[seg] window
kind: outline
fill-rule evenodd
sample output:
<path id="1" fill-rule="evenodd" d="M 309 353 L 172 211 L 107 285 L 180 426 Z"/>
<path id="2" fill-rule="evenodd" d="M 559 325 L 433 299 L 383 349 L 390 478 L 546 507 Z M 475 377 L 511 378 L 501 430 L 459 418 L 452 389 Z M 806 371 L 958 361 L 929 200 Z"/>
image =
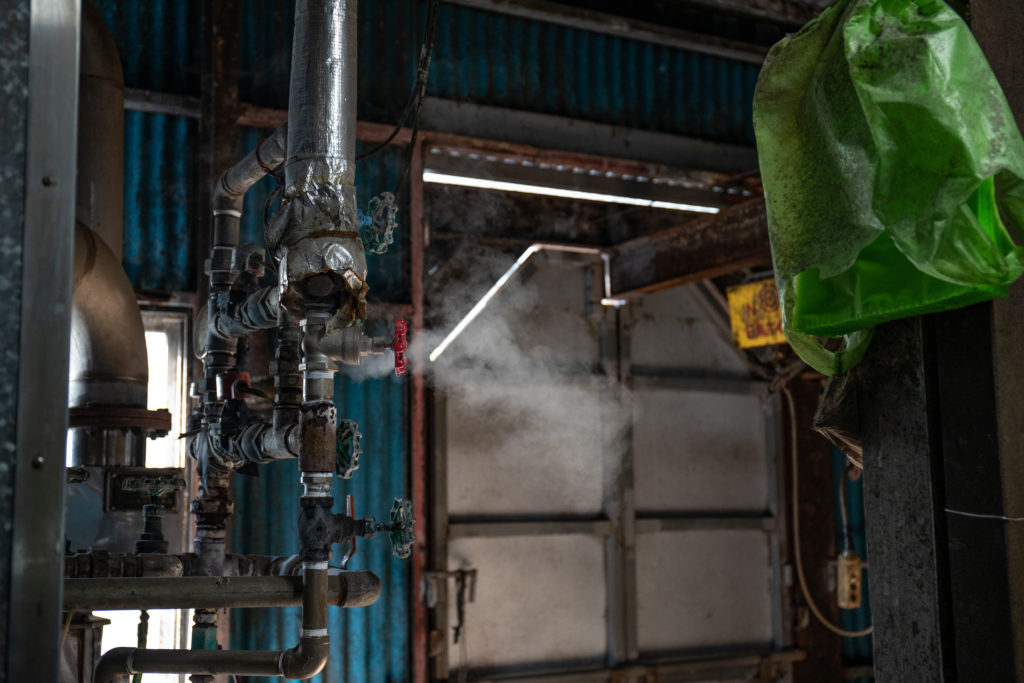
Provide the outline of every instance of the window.
<path id="1" fill-rule="evenodd" d="M 188 413 L 188 345 L 191 310 L 177 308 L 143 308 L 142 313 L 145 328 L 149 367 L 148 410 L 167 408 L 172 415 L 172 430 L 166 437 L 148 441 L 146 449 L 146 466 L 151 467 L 188 467 L 185 441 L 177 437 L 184 431 Z M 188 649 L 192 610 L 149 610 L 147 648 Z M 95 611 L 95 615 L 111 620 L 110 624 L 103 629 L 102 652 L 118 647 L 136 647 L 140 611 L 127 611 Z M 178 518 L 186 522 L 178 530 L 168 527 L 165 520 L 165 533 L 171 542 L 172 552 L 176 546 L 188 549 L 189 532 L 186 514 Z M 143 680 L 147 683 L 183 683 L 188 677 L 183 674 L 146 674 Z M 186 490 L 183 505 L 186 509 L 191 492 Z"/>

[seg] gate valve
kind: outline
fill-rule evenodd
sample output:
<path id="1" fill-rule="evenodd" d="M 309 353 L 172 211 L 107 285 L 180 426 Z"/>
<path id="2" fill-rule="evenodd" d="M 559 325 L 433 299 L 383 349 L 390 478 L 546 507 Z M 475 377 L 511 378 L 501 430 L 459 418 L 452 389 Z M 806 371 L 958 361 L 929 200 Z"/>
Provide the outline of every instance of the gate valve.
<path id="1" fill-rule="evenodd" d="M 357 422 L 349 419 L 339 419 L 336 431 L 336 473 L 343 479 L 350 479 L 359 466 L 360 457 L 362 453 L 361 442 L 362 435 L 359 431 Z"/>
<path id="2" fill-rule="evenodd" d="M 407 345 L 406 335 L 407 331 L 407 324 L 405 320 L 398 317 L 395 321 L 395 329 L 394 336 L 391 347 L 394 353 L 395 363 L 395 371 L 396 377 L 404 374 L 407 370 L 407 362 L 405 356 Z"/>
<path id="3" fill-rule="evenodd" d="M 382 532 L 386 533 L 391 545 L 394 555 L 401 559 L 410 557 L 414 544 L 413 528 L 414 522 L 412 503 L 406 499 L 396 498 L 389 514 L 390 522 L 384 524 L 378 523 L 374 517 L 355 519 L 354 500 L 350 494 L 346 499 L 346 513 L 334 515 L 334 542 L 341 543 L 343 566 L 348 563 L 355 551 L 356 537 L 361 537 L 368 540 Z"/>

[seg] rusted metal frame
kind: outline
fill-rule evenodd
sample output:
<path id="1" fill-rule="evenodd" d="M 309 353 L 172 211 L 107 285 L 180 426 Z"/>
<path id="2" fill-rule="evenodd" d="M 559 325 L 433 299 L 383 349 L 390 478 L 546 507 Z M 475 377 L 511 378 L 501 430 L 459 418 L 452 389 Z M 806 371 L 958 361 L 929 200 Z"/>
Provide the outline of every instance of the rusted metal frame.
<path id="1" fill-rule="evenodd" d="M 447 403 L 444 394 L 431 391 L 430 414 L 429 490 L 431 510 L 428 539 L 430 550 L 428 560 L 430 569 L 434 571 L 446 571 L 448 558 L 447 437 Z M 436 640 L 436 650 L 432 652 L 428 676 L 430 680 L 449 680 L 448 647 L 448 582 L 437 582 L 437 605 L 428 616 L 429 631 L 428 644 Z M 417 599 L 422 600 L 423 596 L 418 595 Z"/>
<path id="2" fill-rule="evenodd" d="M 412 587 L 413 620 L 412 629 L 413 679 L 415 683 L 426 683 L 428 676 L 428 654 L 429 630 L 426 607 L 418 595 L 426 567 L 429 549 L 429 533 L 432 516 L 427 507 L 428 470 L 427 463 L 426 398 L 424 370 L 425 361 L 423 344 L 412 343 L 411 354 L 410 402 L 411 412 L 410 447 L 410 465 L 411 491 L 415 517 L 418 523 L 415 528 L 416 544 L 412 560 Z M 412 151 L 409 180 L 410 270 L 412 309 L 412 337 L 414 341 L 424 333 L 424 286 L 425 233 L 422 171 L 423 167 L 423 141 L 419 140 Z"/>
<path id="3" fill-rule="evenodd" d="M 203 98 L 198 98 L 136 88 L 125 88 L 125 108 L 130 110 L 179 116 L 202 120 L 204 111 Z M 250 103 L 236 102 L 236 112 L 235 125 L 240 126 L 273 129 L 286 122 L 288 117 L 287 110 L 254 105 Z M 357 122 L 357 138 L 362 141 L 377 142 L 385 140 L 394 129 L 392 125 L 370 122 Z M 393 140 L 394 144 L 408 144 L 411 138 L 411 130 L 403 127 Z"/>
<path id="4" fill-rule="evenodd" d="M 235 162 L 237 155 L 238 131 L 236 123 L 238 112 L 239 19 L 241 10 L 238 0 L 215 0 L 203 5 L 203 37 L 201 49 L 201 87 L 199 129 L 199 153 L 195 199 L 196 233 L 196 263 L 201 265 L 196 269 L 196 312 L 206 300 L 209 283 L 203 266 L 209 253 L 212 238 L 211 193 L 219 174 Z M 217 642 L 226 643 L 230 633 L 230 618 L 227 609 L 216 614 Z M 193 677 L 193 680 L 213 680 L 213 678 Z"/>
<path id="5" fill-rule="evenodd" d="M 602 175 L 624 176 L 628 179 L 647 178 L 653 183 L 674 181 L 684 187 L 723 187 L 727 197 L 742 196 L 743 191 L 760 192 L 756 179 L 707 170 L 685 168 L 666 164 L 632 160 L 625 158 L 582 153 L 444 132 L 421 130 L 418 137 L 424 141 L 427 155 L 456 153 L 470 158 L 474 155 L 522 164 L 532 163 L 539 168 L 564 168 Z M 125 88 L 125 107 L 132 110 L 199 118 L 201 114 L 200 99 L 146 90 Z M 287 111 L 239 102 L 237 122 L 239 126 L 273 129 L 287 120 Z M 382 142 L 392 133 L 393 125 L 361 121 L 357 125 L 357 139 L 366 142 Z M 403 126 L 391 143 L 397 145 L 407 145 L 411 138 L 411 129 Z"/>
<path id="6" fill-rule="evenodd" d="M 729 181 L 730 175 L 708 171 L 677 168 L 670 165 L 543 148 L 528 145 L 440 132 L 423 132 L 422 136 L 426 142 L 428 155 L 452 155 L 475 159 L 533 165 L 540 168 L 568 169 L 603 175 L 624 176 L 631 178 L 645 178 L 655 182 L 659 179 L 675 179 L 681 184 L 691 184 L 698 187 L 709 187 Z"/>
<path id="7" fill-rule="evenodd" d="M 448 539 L 479 537 L 492 538 L 514 536 L 560 535 L 578 534 L 593 536 L 609 536 L 612 532 L 612 526 L 608 520 L 566 520 L 544 519 L 500 520 L 460 520 L 450 517 L 448 525 Z"/>
<path id="8" fill-rule="evenodd" d="M 504 669 L 484 672 L 470 672 L 489 681 L 517 681 L 535 683 L 628 683 L 636 682 L 653 683 L 660 681 L 748 681 L 766 681 L 783 679 L 785 671 L 795 663 L 804 660 L 808 654 L 798 649 L 790 649 L 781 652 L 751 653 L 740 653 L 729 656 L 698 656 L 677 661 L 671 659 L 650 664 L 631 664 L 601 669 L 584 669 L 555 673 L 543 673 L 525 674 L 517 671 Z"/>
<path id="9" fill-rule="evenodd" d="M 619 16 L 542 0 L 444 0 L 448 3 L 589 31 L 746 62 L 760 64 L 767 53 L 767 47 L 718 37 Z"/>
<path id="10" fill-rule="evenodd" d="M 775 517 L 769 514 L 746 515 L 738 514 L 712 515 L 686 514 L 676 516 L 669 516 L 661 515 L 653 517 L 642 516 L 636 520 L 636 533 L 641 534 L 676 531 L 694 531 L 745 530 L 764 531 L 774 535 L 779 528 Z"/>
<path id="11" fill-rule="evenodd" d="M 622 243 L 614 248 L 612 262 L 612 291 L 615 298 L 630 298 L 769 263 L 771 258 L 764 201 L 759 198 L 722 211 L 716 215 L 699 218 L 670 229 Z"/>

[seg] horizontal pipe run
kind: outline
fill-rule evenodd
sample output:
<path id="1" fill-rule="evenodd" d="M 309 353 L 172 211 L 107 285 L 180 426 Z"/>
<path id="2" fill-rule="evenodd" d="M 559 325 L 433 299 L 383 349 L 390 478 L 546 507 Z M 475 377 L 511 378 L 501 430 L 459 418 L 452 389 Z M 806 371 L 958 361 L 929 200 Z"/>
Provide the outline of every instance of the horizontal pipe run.
<path id="1" fill-rule="evenodd" d="M 256 577 L 210 577 L 66 579 L 64 583 L 64 611 L 81 611 L 111 609 L 151 609 L 287 607 L 301 605 L 303 601 L 303 576 L 260 576 Z M 340 607 L 360 607 L 372 604 L 380 597 L 381 581 L 371 572 L 356 571 L 330 575 L 327 584 L 328 604 Z"/>
<path id="2" fill-rule="evenodd" d="M 163 650 L 157 649 L 115 648 L 103 655 L 95 671 L 94 683 L 120 683 L 124 676 L 139 673 L 187 673 L 212 675 L 229 674 L 253 676 L 280 676 L 280 651 Z"/>

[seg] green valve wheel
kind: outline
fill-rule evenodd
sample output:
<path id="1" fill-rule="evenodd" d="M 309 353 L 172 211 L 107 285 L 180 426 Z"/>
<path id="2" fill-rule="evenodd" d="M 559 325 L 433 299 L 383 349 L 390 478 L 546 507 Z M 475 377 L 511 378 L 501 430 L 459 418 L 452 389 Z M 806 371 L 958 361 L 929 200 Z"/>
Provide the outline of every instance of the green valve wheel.
<path id="1" fill-rule="evenodd" d="M 355 421 L 347 419 L 340 419 L 336 430 L 337 438 L 336 472 L 342 479 L 350 479 L 359 466 L 360 457 L 362 453 L 361 446 L 361 440 L 362 436 Z"/>

